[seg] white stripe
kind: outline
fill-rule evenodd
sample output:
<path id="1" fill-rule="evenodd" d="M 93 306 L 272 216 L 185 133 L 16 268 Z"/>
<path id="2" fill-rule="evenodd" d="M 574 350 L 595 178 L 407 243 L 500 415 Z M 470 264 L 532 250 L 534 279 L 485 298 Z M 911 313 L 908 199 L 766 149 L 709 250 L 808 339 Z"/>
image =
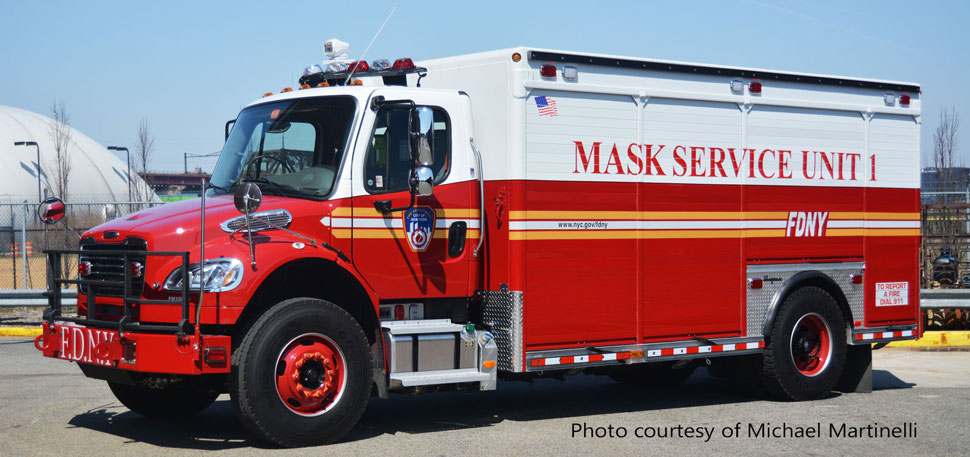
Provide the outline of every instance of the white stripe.
<path id="1" fill-rule="evenodd" d="M 882 338 L 893 338 L 893 333 L 895 332 L 883 332 L 882 334 Z"/>
<path id="2" fill-rule="evenodd" d="M 560 364 L 560 359 L 561 358 L 558 357 L 554 358 L 546 358 L 545 361 L 545 365 L 556 365 Z"/>
<path id="3" fill-rule="evenodd" d="M 902 331 L 901 335 L 902 337 L 906 337 L 913 336 L 913 334 L 914 334 L 912 330 L 904 330 L 906 331 Z"/>
<path id="4" fill-rule="evenodd" d="M 723 351 L 733 351 L 736 349 L 736 345 L 734 344 L 725 344 L 727 345 L 723 345 Z"/>
<path id="5" fill-rule="evenodd" d="M 783 220 L 748 220 L 744 221 L 744 228 L 756 228 L 754 229 L 763 228 L 765 229 L 770 228 L 776 228 L 783 229 L 787 227 L 787 221 Z"/>
<path id="6" fill-rule="evenodd" d="M 897 221 L 868 220 L 870 221 L 866 221 L 866 227 L 875 228 L 920 228 L 920 221 L 916 220 Z"/>
<path id="7" fill-rule="evenodd" d="M 863 334 L 862 337 L 863 340 L 873 339 L 874 334 L 868 333 L 867 334 Z"/>
<path id="8" fill-rule="evenodd" d="M 603 354 L 603 359 L 604 361 L 609 360 L 616 360 L 616 354 L 614 353 L 611 353 L 607 354 Z"/>
<path id="9" fill-rule="evenodd" d="M 398 229 L 403 228 L 403 220 L 399 218 L 357 218 L 335 217 L 331 220 L 333 228 L 379 228 Z M 466 223 L 468 228 L 473 229 L 478 229 L 481 222 L 477 219 L 437 219 L 434 226 L 438 229 L 449 228 L 452 223 L 461 221 Z"/>
<path id="10" fill-rule="evenodd" d="M 574 359 L 574 363 L 584 363 L 589 361 L 589 357 L 588 355 L 585 355 L 581 356 L 575 356 Z"/>
<path id="11" fill-rule="evenodd" d="M 701 353 L 708 353 L 712 351 L 712 347 L 710 346 L 702 346 L 698 348 L 698 352 Z"/>
<path id="12" fill-rule="evenodd" d="M 673 350 L 673 354 L 675 355 L 679 355 L 686 354 L 687 352 L 687 348 L 674 348 Z"/>
<path id="13" fill-rule="evenodd" d="M 648 230 L 669 229 L 742 229 L 742 222 L 735 220 L 724 221 L 720 220 L 704 221 L 678 221 L 674 220 L 668 221 L 606 220 L 597 221 L 593 220 L 561 220 L 553 221 L 527 220 L 525 221 L 510 221 L 509 226 L 510 230 L 516 231 L 521 230 L 561 230 L 565 231 L 576 230 L 625 230 L 644 229 Z M 765 228 L 784 228 L 784 220 L 780 223 L 772 224 Z M 771 221 L 756 221 L 766 223 Z"/>
<path id="14" fill-rule="evenodd" d="M 759 345 L 759 343 L 755 342 L 751 343 L 747 343 L 746 346 L 747 349 L 758 349 Z"/>
<path id="15" fill-rule="evenodd" d="M 330 216 L 326 216 L 328 217 L 325 217 L 320 220 L 321 224 L 325 226 L 329 226 L 331 221 L 331 220 Z"/>
<path id="16" fill-rule="evenodd" d="M 826 224 L 826 228 L 830 229 L 835 228 L 863 228 L 865 221 L 861 220 L 829 220 Z"/>
<path id="17" fill-rule="evenodd" d="M 659 350 L 648 350 L 647 352 L 647 356 L 650 357 L 656 357 L 661 355 L 661 351 Z"/>

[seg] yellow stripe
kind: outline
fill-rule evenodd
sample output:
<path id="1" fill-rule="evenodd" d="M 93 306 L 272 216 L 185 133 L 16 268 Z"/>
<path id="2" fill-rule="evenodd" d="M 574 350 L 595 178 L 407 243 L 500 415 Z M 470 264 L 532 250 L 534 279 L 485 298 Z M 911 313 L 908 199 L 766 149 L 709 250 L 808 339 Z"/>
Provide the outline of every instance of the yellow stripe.
<path id="1" fill-rule="evenodd" d="M 747 238 L 765 238 L 786 237 L 786 229 L 745 229 L 742 234 L 742 237 Z"/>
<path id="2" fill-rule="evenodd" d="M 353 229 L 334 229 L 331 234 L 336 238 L 349 238 L 353 237 L 357 239 L 397 239 L 402 240 L 406 239 L 405 233 L 399 229 L 371 228 L 366 229 L 356 229 L 356 234 Z M 436 229 L 432 239 L 448 239 L 448 233 L 447 229 Z M 466 233 L 466 238 L 475 239 L 479 238 L 480 234 L 479 229 L 468 229 Z"/>
<path id="3" fill-rule="evenodd" d="M 516 231 L 510 232 L 509 236 L 510 240 L 574 240 L 619 239 L 688 239 L 711 238 L 779 238 L 786 237 L 786 231 L 782 229 L 751 229 L 739 230 L 727 229 L 723 230 L 618 230 L 609 231 L 589 230 L 550 230 Z M 919 229 L 828 229 L 825 236 L 919 236 Z"/>
<path id="4" fill-rule="evenodd" d="M 920 229 L 888 229 L 870 228 L 865 230 L 866 236 L 920 236 Z"/>
<path id="5" fill-rule="evenodd" d="M 834 228 L 829 228 L 825 230 L 825 236 L 828 237 L 855 236 L 864 236 L 864 229 L 860 228 L 844 228 L 840 229 Z"/>
<path id="6" fill-rule="evenodd" d="M 335 217 L 371 217 L 394 218 L 401 217 L 401 213 L 398 212 L 387 215 L 381 213 L 372 207 L 339 207 L 334 209 L 330 216 Z M 435 213 L 437 218 L 478 218 L 480 213 L 479 209 L 459 208 L 436 208 Z"/>

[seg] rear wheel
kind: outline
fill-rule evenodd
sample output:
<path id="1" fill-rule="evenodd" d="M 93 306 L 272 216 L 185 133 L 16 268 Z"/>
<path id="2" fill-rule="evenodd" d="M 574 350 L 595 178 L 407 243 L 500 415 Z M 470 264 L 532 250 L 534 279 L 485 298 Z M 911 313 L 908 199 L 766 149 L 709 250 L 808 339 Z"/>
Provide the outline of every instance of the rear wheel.
<path id="1" fill-rule="evenodd" d="M 120 384 L 109 382 L 108 384 L 113 394 L 122 404 L 135 413 L 152 418 L 172 418 L 189 417 L 197 414 L 211 405 L 220 393 L 197 388 L 174 385 L 161 389 L 152 389 L 144 386 Z"/>
<path id="2" fill-rule="evenodd" d="M 782 304 L 765 347 L 762 371 L 762 383 L 769 393 L 778 398 L 790 400 L 802 400 L 819 398 L 833 389 L 841 374 L 846 358 L 846 339 L 844 319 L 834 298 L 824 290 L 816 287 L 804 287 L 791 294 Z"/>
<path id="3" fill-rule="evenodd" d="M 371 360 L 368 343 L 362 329 L 346 311 L 327 301 L 302 298 L 283 301 L 266 313 L 251 327 L 234 353 L 230 387 L 233 404 L 244 426 L 260 438 L 282 446 L 295 447 L 330 443 L 341 438 L 352 429 L 362 414 L 369 396 L 371 381 Z"/>

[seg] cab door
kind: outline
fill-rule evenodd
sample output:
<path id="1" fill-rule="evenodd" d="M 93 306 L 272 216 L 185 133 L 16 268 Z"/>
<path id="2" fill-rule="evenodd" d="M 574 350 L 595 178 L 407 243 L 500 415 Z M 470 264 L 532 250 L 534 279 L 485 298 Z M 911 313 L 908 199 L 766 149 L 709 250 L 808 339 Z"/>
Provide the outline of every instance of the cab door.
<path id="1" fill-rule="evenodd" d="M 375 110 L 368 104 L 355 151 L 353 177 L 353 260 L 361 274 L 383 300 L 469 296 L 469 274 L 471 250 L 478 237 L 478 210 L 471 207 L 472 192 L 478 192 L 469 167 L 467 137 L 463 127 L 458 94 L 453 92 L 417 91 L 402 89 L 377 90 L 372 96 L 383 96 L 385 100 L 412 100 L 416 106 L 429 106 L 434 112 L 433 162 L 431 166 L 435 184 L 432 195 L 424 197 L 417 196 L 412 207 L 383 214 L 378 208 L 407 208 L 411 199 L 409 178 L 413 166 L 409 145 L 409 115 L 412 104 L 398 102 L 387 103 Z"/>

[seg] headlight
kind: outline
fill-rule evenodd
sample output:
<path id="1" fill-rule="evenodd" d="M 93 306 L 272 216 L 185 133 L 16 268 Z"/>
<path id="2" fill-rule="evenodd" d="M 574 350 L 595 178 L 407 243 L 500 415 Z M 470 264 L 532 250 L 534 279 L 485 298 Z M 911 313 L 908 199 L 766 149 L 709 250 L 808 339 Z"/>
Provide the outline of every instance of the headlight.
<path id="1" fill-rule="evenodd" d="M 242 262 L 236 259 L 228 258 L 206 260 L 204 273 L 199 263 L 189 264 L 188 278 L 190 291 L 200 291 L 200 285 L 204 284 L 206 292 L 222 292 L 231 290 L 238 286 L 242 279 L 244 270 Z M 167 291 L 182 292 L 182 282 L 183 276 L 181 267 L 174 270 L 165 281 L 163 289 Z"/>

